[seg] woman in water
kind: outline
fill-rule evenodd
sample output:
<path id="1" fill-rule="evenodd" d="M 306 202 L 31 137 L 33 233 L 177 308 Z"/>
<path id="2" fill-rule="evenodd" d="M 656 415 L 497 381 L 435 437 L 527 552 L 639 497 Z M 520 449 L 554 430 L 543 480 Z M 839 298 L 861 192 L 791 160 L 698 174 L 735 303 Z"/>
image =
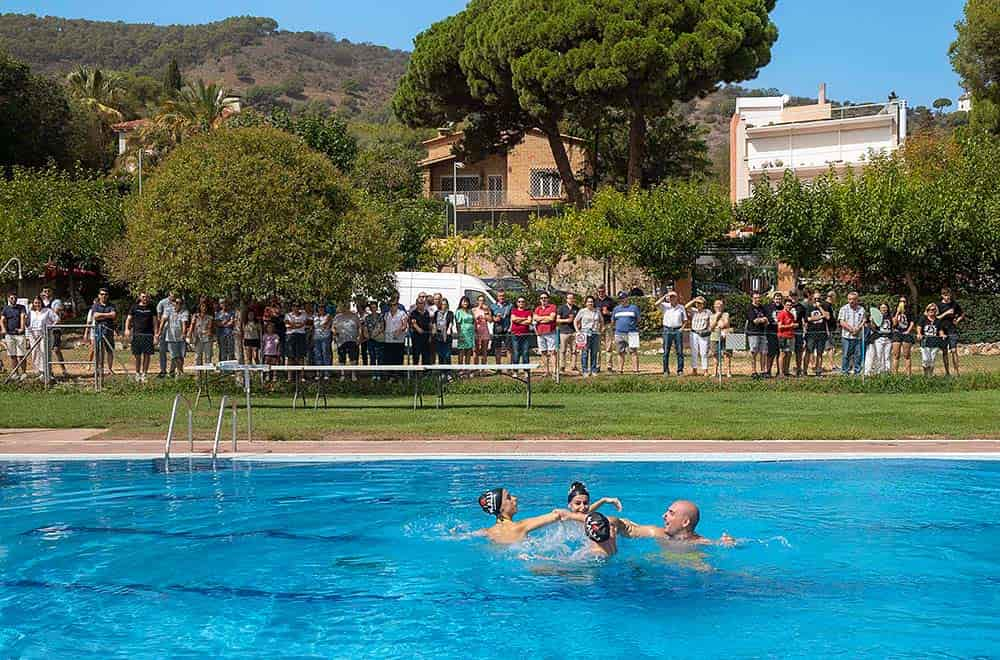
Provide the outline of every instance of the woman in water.
<path id="1" fill-rule="evenodd" d="M 567 510 L 555 509 L 550 513 L 518 521 L 512 520 L 518 511 L 518 499 L 503 488 L 494 488 L 483 493 L 478 500 L 479 504 L 485 513 L 496 517 L 496 521 L 493 526 L 477 531 L 473 535 L 486 537 L 496 544 L 512 544 L 522 541 L 528 533 L 534 530 L 565 519 L 569 514 Z"/>
<path id="2" fill-rule="evenodd" d="M 572 483 L 568 493 L 567 502 L 569 510 L 574 513 L 580 513 L 585 514 L 596 511 L 605 504 L 613 504 L 619 512 L 622 510 L 622 504 L 618 498 L 601 498 L 592 504 L 590 501 L 590 495 L 586 487 L 582 482 L 577 481 Z"/>

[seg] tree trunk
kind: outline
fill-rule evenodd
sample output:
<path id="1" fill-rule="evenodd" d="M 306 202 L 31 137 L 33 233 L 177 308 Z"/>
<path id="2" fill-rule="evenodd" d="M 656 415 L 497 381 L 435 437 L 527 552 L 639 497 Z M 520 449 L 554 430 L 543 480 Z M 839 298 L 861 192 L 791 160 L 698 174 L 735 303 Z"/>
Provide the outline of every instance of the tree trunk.
<path id="1" fill-rule="evenodd" d="M 644 158 L 646 135 L 646 122 L 644 113 L 634 107 L 629 128 L 629 148 L 627 174 L 627 185 L 630 189 L 635 186 L 642 187 L 642 165 Z"/>
<path id="2" fill-rule="evenodd" d="M 584 201 L 580 185 L 576 179 L 557 125 L 553 124 L 542 128 L 546 135 L 561 179 L 567 195 L 568 201 L 577 208 L 583 208 Z"/>
<path id="3" fill-rule="evenodd" d="M 912 310 L 919 310 L 919 299 L 918 301 L 919 291 L 912 274 L 908 272 L 904 274 L 904 280 L 909 290 L 909 302 Z"/>

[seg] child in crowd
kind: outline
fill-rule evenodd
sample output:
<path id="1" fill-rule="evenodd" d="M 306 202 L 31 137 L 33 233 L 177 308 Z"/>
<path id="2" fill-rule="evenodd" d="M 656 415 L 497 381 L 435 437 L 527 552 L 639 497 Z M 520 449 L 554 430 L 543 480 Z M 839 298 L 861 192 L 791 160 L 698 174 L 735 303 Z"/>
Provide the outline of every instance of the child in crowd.
<path id="1" fill-rule="evenodd" d="M 281 350 L 280 339 L 275 330 L 273 322 L 268 322 L 265 328 L 265 332 L 261 340 L 264 363 L 268 365 L 280 365 Z M 274 377 L 274 372 L 268 372 L 268 382 L 273 383 Z"/>
<path id="2" fill-rule="evenodd" d="M 942 321 L 938 316 L 938 308 L 936 304 L 932 303 L 925 308 L 925 312 L 917 324 L 917 338 L 920 343 L 922 364 L 925 377 L 933 375 L 936 358 L 941 349 L 945 345 L 943 340 L 946 336 Z"/>
<path id="3" fill-rule="evenodd" d="M 260 360 L 261 336 L 261 327 L 253 309 L 247 311 L 246 318 L 242 328 L 242 333 L 245 357 L 248 364 L 258 364 Z"/>

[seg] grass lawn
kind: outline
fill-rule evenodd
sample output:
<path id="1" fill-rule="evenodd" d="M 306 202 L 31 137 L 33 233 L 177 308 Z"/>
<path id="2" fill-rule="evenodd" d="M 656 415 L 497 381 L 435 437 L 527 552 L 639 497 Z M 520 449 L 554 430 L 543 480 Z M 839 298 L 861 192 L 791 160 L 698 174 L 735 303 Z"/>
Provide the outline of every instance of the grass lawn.
<path id="1" fill-rule="evenodd" d="M 876 392 L 857 393 L 784 390 L 633 391 L 563 390 L 553 387 L 536 390 L 533 410 L 524 410 L 524 395 L 516 388 L 450 394 L 445 410 L 433 409 L 433 397 L 425 397 L 425 409 L 413 411 L 411 397 L 387 394 L 330 397 L 330 409 L 291 409 L 289 395 L 254 395 L 255 438 L 281 440 L 322 438 L 345 432 L 356 438 L 367 433 L 384 438 L 454 437 L 505 439 L 528 437 L 709 439 L 897 439 L 918 437 L 963 438 L 1000 436 L 1000 389 L 890 393 Z M 0 392 L 0 428 L 37 427 L 108 427 L 115 436 L 164 435 L 174 392 L 166 386 L 145 391 L 127 390 L 99 393 L 70 390 L 44 391 L 6 389 Z M 196 416 L 196 434 L 211 438 L 218 399 L 213 397 L 213 406 L 203 402 Z"/>

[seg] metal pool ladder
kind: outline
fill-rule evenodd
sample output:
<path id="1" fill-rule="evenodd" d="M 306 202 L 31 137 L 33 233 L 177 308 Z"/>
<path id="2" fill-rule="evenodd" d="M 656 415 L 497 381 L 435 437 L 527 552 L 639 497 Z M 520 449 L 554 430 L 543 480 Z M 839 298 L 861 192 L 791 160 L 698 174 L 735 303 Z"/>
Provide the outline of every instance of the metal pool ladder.
<path id="1" fill-rule="evenodd" d="M 193 451 L 193 407 L 186 397 L 181 394 L 177 394 L 174 399 L 166 437 L 164 459 L 165 461 L 169 461 L 172 440 L 176 416 L 180 403 L 183 402 L 187 412 L 187 435 L 189 443 L 189 451 Z"/>
<path id="2" fill-rule="evenodd" d="M 214 460 L 217 456 L 222 433 L 222 427 L 227 406 L 228 405 L 231 411 L 232 447 L 232 452 L 237 453 L 237 405 L 235 400 L 230 402 L 228 395 L 224 395 L 221 400 L 216 426 L 212 452 L 212 457 Z"/>

